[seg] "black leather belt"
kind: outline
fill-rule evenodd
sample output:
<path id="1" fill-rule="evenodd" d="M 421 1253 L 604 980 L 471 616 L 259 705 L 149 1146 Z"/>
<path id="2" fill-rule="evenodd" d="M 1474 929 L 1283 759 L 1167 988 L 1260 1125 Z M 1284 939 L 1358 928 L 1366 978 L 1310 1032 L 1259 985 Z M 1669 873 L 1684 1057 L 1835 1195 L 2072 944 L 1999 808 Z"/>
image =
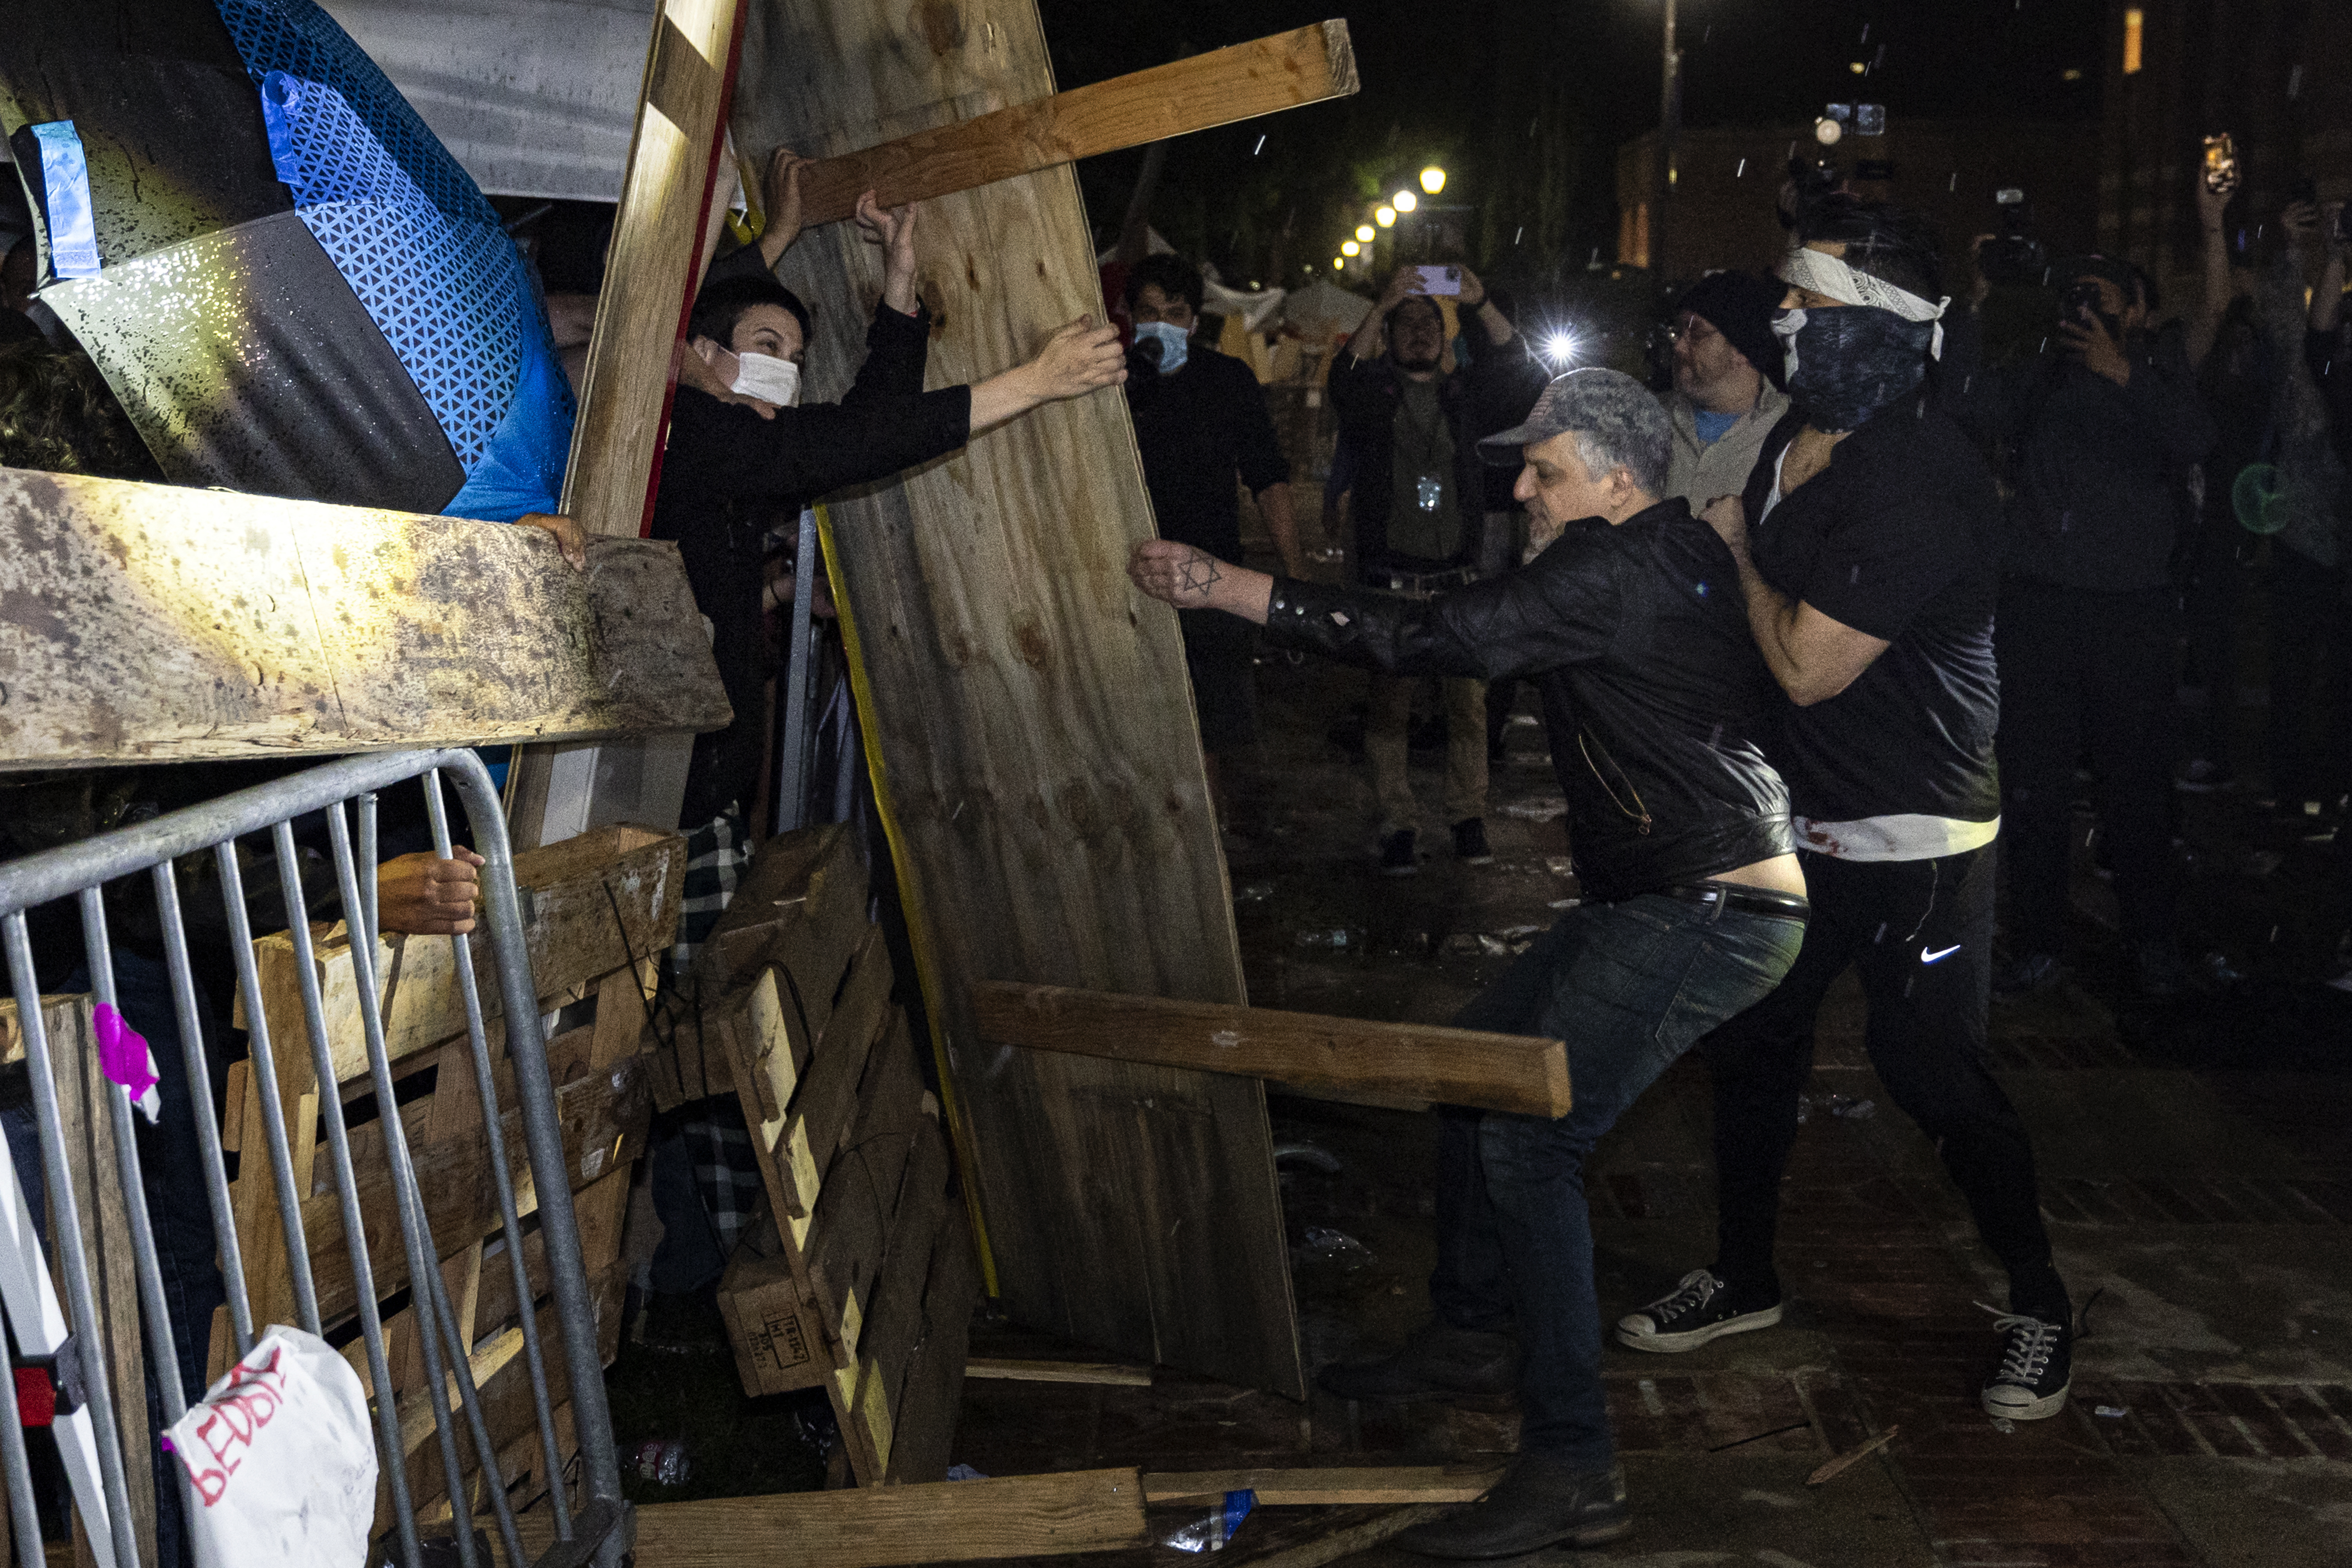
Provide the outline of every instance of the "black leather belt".
<path id="1" fill-rule="evenodd" d="M 1477 580 L 1474 569 L 1463 567 L 1435 573 L 1423 574 L 1387 571 L 1379 573 L 1388 591 L 1406 595 L 1431 595 L 1446 589 L 1466 585 Z"/>
<path id="2" fill-rule="evenodd" d="M 1654 890 L 1661 896 L 1709 908 L 1718 914 L 1725 910 L 1801 921 L 1810 918 L 1810 900 L 1804 897 L 1738 884 L 1713 880 L 1696 883 L 1670 885 Z"/>

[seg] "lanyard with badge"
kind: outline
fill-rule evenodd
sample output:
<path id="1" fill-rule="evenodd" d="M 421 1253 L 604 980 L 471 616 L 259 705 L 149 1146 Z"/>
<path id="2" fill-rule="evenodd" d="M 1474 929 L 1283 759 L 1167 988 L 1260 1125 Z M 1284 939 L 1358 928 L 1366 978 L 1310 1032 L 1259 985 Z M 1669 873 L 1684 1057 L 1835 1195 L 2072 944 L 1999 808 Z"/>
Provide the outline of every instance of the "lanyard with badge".
<path id="1" fill-rule="evenodd" d="M 1403 405 L 1404 422 L 1408 429 L 1419 437 L 1418 472 L 1414 492 L 1417 505 L 1423 513 L 1435 514 L 1440 510 L 1445 494 L 1446 479 L 1438 464 L 1438 437 L 1444 417 L 1443 406 L 1433 398 L 1430 401 L 1434 416 L 1426 426 L 1414 417 L 1410 401 Z"/>

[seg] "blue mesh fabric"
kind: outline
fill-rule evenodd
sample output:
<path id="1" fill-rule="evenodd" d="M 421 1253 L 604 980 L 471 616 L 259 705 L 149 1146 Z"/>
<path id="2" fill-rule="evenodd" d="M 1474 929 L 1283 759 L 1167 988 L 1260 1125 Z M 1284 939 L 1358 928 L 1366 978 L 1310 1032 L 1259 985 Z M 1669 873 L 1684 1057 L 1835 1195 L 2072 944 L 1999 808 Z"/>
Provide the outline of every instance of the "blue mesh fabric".
<path id="1" fill-rule="evenodd" d="M 527 363 L 552 351 L 525 266 L 479 189 L 375 65 L 313 0 L 217 0 L 219 10 L 261 96 L 278 174 L 290 188 L 301 219 L 337 266 L 431 406 L 461 465 L 470 476 L 505 420 Z M 570 397 L 559 388 L 562 402 L 567 441 Z"/>

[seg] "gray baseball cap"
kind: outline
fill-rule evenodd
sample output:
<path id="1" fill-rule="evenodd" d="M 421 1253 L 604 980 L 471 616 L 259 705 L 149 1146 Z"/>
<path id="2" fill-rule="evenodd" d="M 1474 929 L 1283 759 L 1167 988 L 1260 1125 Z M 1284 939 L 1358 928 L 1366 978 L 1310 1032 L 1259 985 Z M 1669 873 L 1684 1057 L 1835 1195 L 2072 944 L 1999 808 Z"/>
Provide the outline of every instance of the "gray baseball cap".
<path id="1" fill-rule="evenodd" d="M 1570 430 L 1581 431 L 1598 436 L 1607 448 L 1633 462 L 1637 474 L 1647 473 L 1646 466 L 1636 458 L 1655 453 L 1660 468 L 1671 442 L 1671 426 L 1658 400 L 1634 377 L 1612 369 L 1593 367 L 1570 371 L 1550 381 L 1522 424 L 1478 441 L 1479 455 L 1490 465 L 1511 468 L 1522 462 L 1522 449 Z"/>

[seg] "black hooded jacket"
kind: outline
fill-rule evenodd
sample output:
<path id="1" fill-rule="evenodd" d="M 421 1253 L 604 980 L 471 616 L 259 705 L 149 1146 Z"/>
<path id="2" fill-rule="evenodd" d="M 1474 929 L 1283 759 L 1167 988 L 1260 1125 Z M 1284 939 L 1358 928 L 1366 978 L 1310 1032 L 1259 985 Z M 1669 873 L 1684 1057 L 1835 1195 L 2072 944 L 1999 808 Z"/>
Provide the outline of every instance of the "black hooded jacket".
<path id="1" fill-rule="evenodd" d="M 1577 873 L 1588 897 L 1604 903 L 1708 878 L 1793 850 L 1787 791 L 1762 750 L 1780 693 L 1752 639 L 1734 559 L 1713 531 L 1674 499 L 1612 526 L 1597 518 L 1574 523 L 1527 568 L 1423 602 L 1277 578 L 1266 626 L 1272 640 L 1394 673 L 1536 679 L 1542 694 L 1556 769 L 1570 807 L 1570 832 Z"/>

